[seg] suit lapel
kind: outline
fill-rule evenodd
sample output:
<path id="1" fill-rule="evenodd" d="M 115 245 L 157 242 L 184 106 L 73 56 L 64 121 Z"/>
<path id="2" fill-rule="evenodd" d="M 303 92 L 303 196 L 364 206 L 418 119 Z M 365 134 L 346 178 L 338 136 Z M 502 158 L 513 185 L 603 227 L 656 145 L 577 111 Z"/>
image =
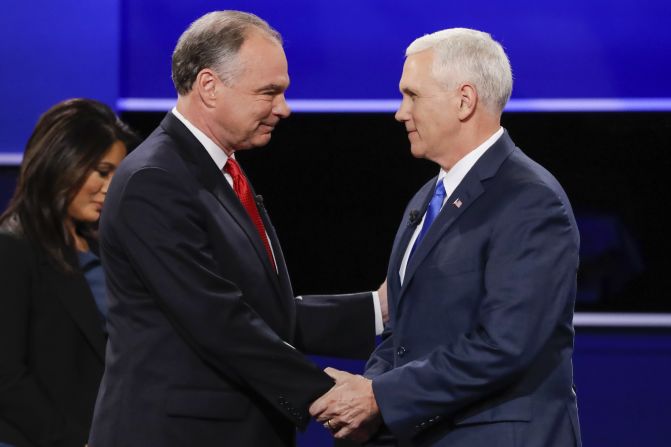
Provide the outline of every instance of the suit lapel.
<path id="1" fill-rule="evenodd" d="M 261 198 L 258 206 L 259 212 L 271 244 L 277 267 L 277 272 L 283 291 L 289 296 L 293 297 L 293 291 L 290 282 L 287 265 L 286 264 L 278 237 L 263 203 Z M 260 198 L 257 194 L 257 199 Z"/>
<path id="2" fill-rule="evenodd" d="M 292 333 L 291 340 L 294 337 L 293 332 L 296 317 L 295 312 L 294 299 L 294 295 L 288 270 L 279 241 L 279 239 L 261 199 L 261 202 L 257 205 L 265 228 L 268 235 L 270 244 L 271 244 L 277 267 L 277 272 L 275 276 L 279 281 L 279 285 L 282 292 L 279 297 L 286 297 L 287 301 L 282 308 L 288 312 L 287 316 Z"/>
<path id="3" fill-rule="evenodd" d="M 212 191 L 215 196 L 225 209 L 245 232 L 249 241 L 253 246 L 257 255 L 261 260 L 267 274 L 272 278 L 272 282 L 280 293 L 277 274 L 270 263 L 267 252 L 261 240 L 258 232 L 247 212 L 222 174 L 221 178 L 214 187 Z M 273 250 L 277 246 L 273 243 Z"/>
<path id="4" fill-rule="evenodd" d="M 390 257 L 391 261 L 389 267 L 388 282 L 390 277 L 395 284 L 399 289 L 401 287 L 399 273 L 402 261 L 410 241 L 422 217 L 426 210 L 433 193 L 433 187 L 437 177 L 435 177 L 425 184 L 416 196 L 419 200 L 413 200 L 406 209 L 406 213 L 393 245 Z"/>
<path id="5" fill-rule="evenodd" d="M 479 179 L 466 176 L 448 199 L 426 234 L 424 238 L 417 247 L 409 260 L 407 265 L 403 284 L 401 290 L 401 297 L 411 281 L 418 267 L 426 257 L 431 250 L 441 238 L 454 223 L 482 193 L 483 189 Z M 457 199 L 462 203 L 459 207 L 454 204 Z"/>
<path id="6" fill-rule="evenodd" d="M 178 142 L 177 148 L 187 161 L 194 167 L 196 178 L 200 180 L 204 187 L 212 193 L 245 233 L 254 250 L 259 257 L 267 274 L 271 278 L 271 282 L 281 297 L 281 291 L 278 276 L 271 265 L 265 248 L 260 238 L 257 230 L 244 207 L 227 181 L 207 152 L 191 132 L 172 114 L 168 113 L 162 122 L 161 127 Z M 274 244 L 273 249 L 279 244 Z"/>
<path id="7" fill-rule="evenodd" d="M 515 148 L 514 144 L 505 131 L 502 136 L 487 150 L 475 164 L 447 200 L 432 225 L 408 262 L 403 284 L 399 293 L 399 303 L 402 298 L 419 266 L 434 247 L 445 235 L 458 219 L 485 191 L 484 181 L 494 176 L 503 162 Z M 399 249 L 396 255 L 397 259 L 402 259 L 407 247 L 407 242 L 403 245 L 399 245 Z M 435 179 L 428 183 L 430 194 L 435 184 Z M 400 260 L 397 261 L 400 267 Z"/>
<path id="8" fill-rule="evenodd" d="M 72 274 L 65 274 L 55 270 L 53 266 L 43 259 L 41 266 L 47 286 L 46 290 L 53 290 L 56 294 L 66 310 L 71 316 L 86 338 L 99 358 L 104 362 L 106 340 L 102 326 L 104 322 L 95 304 L 94 298 L 84 276 L 78 273 Z"/>

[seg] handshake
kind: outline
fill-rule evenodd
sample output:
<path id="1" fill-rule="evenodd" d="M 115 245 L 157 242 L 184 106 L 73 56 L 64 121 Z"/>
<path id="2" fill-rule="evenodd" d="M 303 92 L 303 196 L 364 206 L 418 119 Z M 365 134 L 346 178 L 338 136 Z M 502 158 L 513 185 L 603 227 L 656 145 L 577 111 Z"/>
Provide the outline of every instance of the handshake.
<path id="1" fill-rule="evenodd" d="M 367 441 L 379 428 L 382 423 L 381 415 L 373 393 L 372 381 L 362 376 L 352 374 L 332 368 L 326 368 L 325 372 L 335 380 L 335 385 L 325 394 L 314 402 L 309 408 L 310 414 L 338 439 L 347 439 L 360 443 Z"/>

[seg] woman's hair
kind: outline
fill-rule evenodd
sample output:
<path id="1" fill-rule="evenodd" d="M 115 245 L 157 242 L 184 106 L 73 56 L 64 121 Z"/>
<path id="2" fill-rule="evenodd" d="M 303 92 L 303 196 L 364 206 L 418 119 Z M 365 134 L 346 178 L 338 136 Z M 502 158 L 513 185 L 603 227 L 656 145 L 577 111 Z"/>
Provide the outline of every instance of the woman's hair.
<path id="1" fill-rule="evenodd" d="M 40 117 L 26 145 L 16 189 L 5 212 L 0 217 L 0 229 L 20 235 L 42 249 L 56 266 L 67 272 L 76 270 L 73 257 L 74 242 L 65 225 L 68 206 L 98 163 L 114 142 L 122 141 L 130 151 L 137 141 L 137 136 L 115 114 L 108 106 L 95 100 L 78 98 L 66 100 L 55 105 Z M 91 236 L 92 229 L 90 224 L 77 223 L 82 234 Z"/>

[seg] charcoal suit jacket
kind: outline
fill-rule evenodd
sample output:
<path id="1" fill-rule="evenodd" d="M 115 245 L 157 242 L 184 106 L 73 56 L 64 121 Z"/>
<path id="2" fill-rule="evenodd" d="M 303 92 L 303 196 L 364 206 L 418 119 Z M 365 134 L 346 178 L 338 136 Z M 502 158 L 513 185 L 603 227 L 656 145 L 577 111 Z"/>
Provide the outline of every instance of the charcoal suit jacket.
<path id="1" fill-rule="evenodd" d="M 203 146 L 176 117 L 169 112 L 158 128 L 121 163 L 110 186 L 101 221 L 101 254 L 107 277 L 109 304 L 109 342 L 107 348 L 106 367 L 96 406 L 90 443 L 91 447 L 174 446 L 293 446 L 296 427 L 304 428 L 309 421 L 308 405 L 332 386 L 333 381 L 305 356 L 303 352 L 354 357 L 368 356 L 374 345 L 374 316 L 371 293 L 294 298 L 280 244 L 264 207 L 258 206 L 275 256 L 277 272 L 273 267 L 256 229 L 236 195 Z"/>

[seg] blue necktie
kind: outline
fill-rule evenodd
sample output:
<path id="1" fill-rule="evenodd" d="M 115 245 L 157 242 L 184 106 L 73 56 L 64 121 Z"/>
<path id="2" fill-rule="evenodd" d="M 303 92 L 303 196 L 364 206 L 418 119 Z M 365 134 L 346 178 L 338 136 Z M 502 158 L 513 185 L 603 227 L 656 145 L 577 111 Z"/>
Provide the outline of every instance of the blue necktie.
<path id="1" fill-rule="evenodd" d="M 410 257 L 411 257 L 420 242 L 428 231 L 429 228 L 441 210 L 446 194 L 443 181 L 441 180 L 437 182 L 434 194 L 429 203 L 423 225 L 419 233 L 411 250 Z"/>

